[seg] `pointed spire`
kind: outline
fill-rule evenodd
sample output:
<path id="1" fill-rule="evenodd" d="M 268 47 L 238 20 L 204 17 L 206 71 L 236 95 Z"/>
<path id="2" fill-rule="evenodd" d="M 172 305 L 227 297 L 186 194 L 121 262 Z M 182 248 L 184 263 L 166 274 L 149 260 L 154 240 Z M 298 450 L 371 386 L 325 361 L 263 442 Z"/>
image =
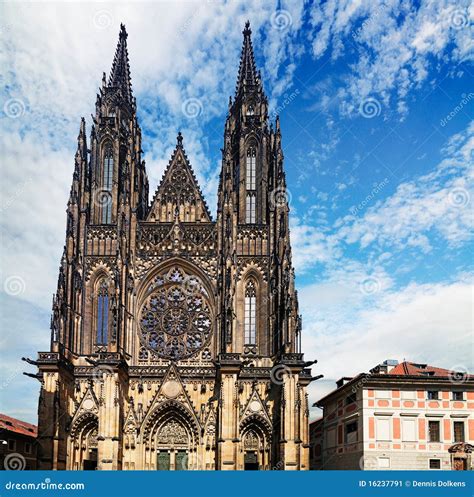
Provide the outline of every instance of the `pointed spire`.
<path id="1" fill-rule="evenodd" d="M 243 33 L 244 36 L 238 75 L 236 89 L 236 95 L 247 87 L 252 86 L 257 86 L 260 80 L 256 69 L 251 37 L 250 21 L 247 21 Z"/>
<path id="2" fill-rule="evenodd" d="M 109 87 L 116 87 L 121 89 L 123 97 L 130 103 L 133 103 L 132 90 L 128 53 L 127 46 L 127 39 L 128 35 L 126 31 L 125 27 L 122 23 L 119 38 L 109 79 Z"/>

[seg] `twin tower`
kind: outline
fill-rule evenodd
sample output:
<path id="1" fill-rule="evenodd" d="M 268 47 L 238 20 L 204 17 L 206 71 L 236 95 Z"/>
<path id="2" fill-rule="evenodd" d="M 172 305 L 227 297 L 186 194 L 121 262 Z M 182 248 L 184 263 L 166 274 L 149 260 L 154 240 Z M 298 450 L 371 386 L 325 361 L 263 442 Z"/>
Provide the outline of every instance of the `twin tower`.
<path id="1" fill-rule="evenodd" d="M 288 207 L 279 120 L 269 125 L 268 103 L 254 59 L 249 22 L 243 32 L 243 44 L 234 100 L 230 100 L 226 121 L 218 195 L 217 220 L 213 220 L 185 152 L 181 133 L 162 179 L 150 203 L 146 167 L 142 156 L 141 135 L 131 83 L 126 30 L 122 24 L 110 76 L 102 81 L 89 141 L 86 137 L 85 120 L 81 122 L 72 183 L 67 209 L 66 239 L 52 311 L 50 352 L 39 352 L 37 361 L 41 386 L 39 405 L 39 469 L 174 470 L 309 469 L 307 386 L 312 379 L 300 349 L 301 328 L 288 228 Z"/>

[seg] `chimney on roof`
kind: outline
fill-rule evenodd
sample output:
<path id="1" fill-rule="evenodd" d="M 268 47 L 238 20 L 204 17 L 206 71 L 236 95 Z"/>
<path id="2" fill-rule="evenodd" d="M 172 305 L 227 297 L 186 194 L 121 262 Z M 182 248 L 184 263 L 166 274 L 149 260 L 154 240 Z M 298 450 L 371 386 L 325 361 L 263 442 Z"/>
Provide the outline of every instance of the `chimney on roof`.
<path id="1" fill-rule="evenodd" d="M 389 374 L 391 370 L 399 364 L 398 360 L 391 359 L 387 359 L 387 360 L 371 369 L 370 372 L 372 374 Z"/>
<path id="2" fill-rule="evenodd" d="M 343 386 L 353 378 L 351 377 L 343 377 L 336 381 L 336 386 L 337 388 L 341 388 Z"/>

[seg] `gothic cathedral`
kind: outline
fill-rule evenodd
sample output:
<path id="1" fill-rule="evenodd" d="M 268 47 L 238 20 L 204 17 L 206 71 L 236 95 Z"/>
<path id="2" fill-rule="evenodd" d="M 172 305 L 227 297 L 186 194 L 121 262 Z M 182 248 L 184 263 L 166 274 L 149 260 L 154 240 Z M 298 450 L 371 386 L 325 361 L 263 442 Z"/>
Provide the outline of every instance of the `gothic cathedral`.
<path id="1" fill-rule="evenodd" d="M 294 281 L 288 222 L 289 215 L 279 121 L 269 125 L 268 103 L 254 59 L 249 23 L 245 27 L 235 98 L 230 100 L 225 126 L 216 221 L 212 218 L 186 154 L 181 133 L 160 184 L 149 204 L 147 174 L 141 148 L 141 135 L 131 83 L 126 30 L 122 25 L 109 79 L 103 78 L 88 145 L 84 118 L 80 127 L 72 184 L 67 209 L 66 239 L 52 311 L 50 352 L 39 352 L 37 361 L 41 386 L 39 402 L 39 469 L 178 470 L 309 469 L 307 385 L 313 380 L 301 353 L 301 324 Z"/>

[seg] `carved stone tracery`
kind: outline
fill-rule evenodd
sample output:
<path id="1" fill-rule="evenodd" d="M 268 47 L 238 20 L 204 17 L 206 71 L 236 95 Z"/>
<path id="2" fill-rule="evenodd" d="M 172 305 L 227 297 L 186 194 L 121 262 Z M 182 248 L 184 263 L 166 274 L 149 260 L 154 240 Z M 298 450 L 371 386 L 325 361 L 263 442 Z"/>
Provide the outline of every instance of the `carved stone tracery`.
<path id="1" fill-rule="evenodd" d="M 159 357 L 175 360 L 183 359 L 193 356 L 209 343 L 212 333 L 212 322 L 211 309 L 208 294 L 200 279 L 196 276 L 185 273 L 182 269 L 175 267 L 167 273 L 156 276 L 149 285 L 146 298 L 140 312 L 140 339 L 143 346 L 151 351 Z M 140 352 L 141 357 L 146 358 L 145 350 L 143 348 Z"/>

